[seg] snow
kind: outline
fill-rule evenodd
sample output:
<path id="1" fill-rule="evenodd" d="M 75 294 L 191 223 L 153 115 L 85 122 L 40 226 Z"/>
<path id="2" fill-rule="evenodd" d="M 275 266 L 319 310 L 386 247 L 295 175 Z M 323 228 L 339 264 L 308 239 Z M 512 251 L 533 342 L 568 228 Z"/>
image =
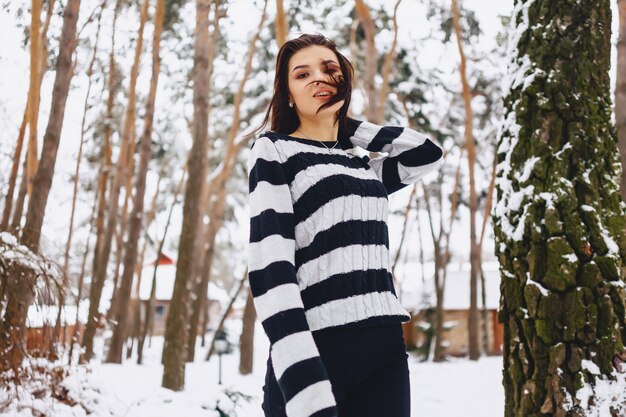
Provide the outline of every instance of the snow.
<path id="1" fill-rule="evenodd" d="M 245 376 L 238 374 L 239 352 L 235 345 L 233 352 L 222 356 L 222 386 L 218 385 L 219 357 L 215 354 L 208 363 L 204 361 L 206 350 L 198 345 L 195 362 L 187 365 L 184 390 L 176 392 L 161 387 L 162 367 L 160 360 L 163 339 L 155 337 L 145 353 L 144 365 L 136 365 L 134 358 L 122 365 L 112 364 L 100 364 L 98 359 L 87 366 L 75 367 L 63 383 L 72 398 L 79 399 L 85 408 L 78 405 L 72 407 L 47 397 L 37 400 L 29 396 L 18 401 L 24 409 L 19 410 L 17 401 L 13 402 L 1 417 L 32 417 L 31 406 L 56 417 L 86 416 L 89 409 L 91 417 L 114 417 L 129 416 L 170 417 L 174 415 L 189 417 L 220 417 L 215 410 L 216 400 L 227 413 L 234 406 L 225 393 L 228 389 L 250 396 L 250 401 L 240 400 L 231 417 L 263 417 L 261 406 L 269 342 L 263 331 L 261 324 L 257 321 L 255 329 L 255 339 L 253 373 Z M 436 415 L 440 417 L 500 417 L 504 406 L 504 393 L 501 381 L 502 356 L 483 357 L 476 361 L 453 358 L 443 363 L 421 362 L 409 351 L 409 365 L 411 380 L 411 416 L 418 417 Z M 239 321 L 227 322 L 231 344 L 236 341 L 241 327 Z M 4 401 L 5 392 L 0 390 L 0 404 Z M 450 400 L 452 392 L 455 400 Z"/>
<path id="2" fill-rule="evenodd" d="M 404 276 L 399 289 L 399 298 L 404 308 L 415 311 L 425 302 L 432 306 L 436 305 L 436 298 L 434 292 L 434 262 L 425 263 L 424 268 L 427 277 L 425 281 L 419 280 L 409 274 L 417 275 L 413 271 L 419 271 L 421 267 L 411 262 L 396 266 L 395 276 Z M 462 310 L 469 309 L 470 295 L 470 267 L 469 263 L 449 265 L 446 280 L 446 285 L 444 293 L 444 309 L 455 310 Z M 500 274 L 498 262 L 483 262 L 483 271 L 485 275 L 486 287 L 486 305 L 490 310 L 499 308 L 500 290 Z"/>
<path id="3" fill-rule="evenodd" d="M 50 258 L 41 256 L 32 252 L 27 246 L 17 243 L 17 237 L 7 232 L 0 232 L 0 256 L 6 264 L 15 264 L 20 265 L 28 269 L 33 271 L 40 276 L 44 276 L 50 279 L 61 280 L 62 274 L 61 267 Z"/>
<path id="4" fill-rule="evenodd" d="M 526 161 L 523 170 L 522 169 L 522 174 L 518 179 L 518 180 L 521 184 L 529 179 L 535 164 L 541 159 L 537 156 L 533 156 Z"/>
<path id="5" fill-rule="evenodd" d="M 593 362 L 589 360 L 585 359 L 584 358 L 581 362 L 582 369 L 583 369 L 594 375 L 600 375 L 601 373 L 599 367 Z"/>
<path id="6" fill-rule="evenodd" d="M 58 306 L 54 305 L 30 305 L 27 313 L 26 326 L 32 328 L 39 327 L 43 327 L 44 323 L 47 325 L 55 325 L 56 323 L 58 312 Z M 67 305 L 62 308 L 61 315 L 61 325 L 74 325 L 76 322 L 76 306 L 71 306 Z M 82 323 L 87 323 L 88 307 L 88 303 L 81 303 L 78 313 L 78 321 Z"/>
<path id="7" fill-rule="evenodd" d="M 562 255 L 562 257 L 566 259 L 568 263 L 573 263 L 578 261 L 578 259 L 575 253 L 569 253 L 571 254 Z"/>
<path id="8" fill-rule="evenodd" d="M 611 375 L 612 381 L 600 375 L 600 370 L 597 365 L 588 360 L 582 360 L 582 368 L 591 374 L 595 375 L 595 387 L 587 383 L 576 393 L 576 398 L 580 401 L 580 405 L 585 411 L 585 417 L 603 417 L 613 415 L 611 412 L 611 407 L 616 407 L 621 404 L 622 409 L 617 411 L 622 413 L 626 412 L 625 406 L 626 404 L 626 373 L 613 371 Z M 620 416 L 625 414 L 616 414 Z M 591 401 L 593 396 L 593 402 Z"/>
<path id="9" fill-rule="evenodd" d="M 539 283 L 535 281 L 530 278 L 530 274 L 528 272 L 527 277 L 527 281 L 526 285 L 533 285 L 538 288 L 543 296 L 546 297 L 549 295 L 549 290 L 544 287 Z"/>

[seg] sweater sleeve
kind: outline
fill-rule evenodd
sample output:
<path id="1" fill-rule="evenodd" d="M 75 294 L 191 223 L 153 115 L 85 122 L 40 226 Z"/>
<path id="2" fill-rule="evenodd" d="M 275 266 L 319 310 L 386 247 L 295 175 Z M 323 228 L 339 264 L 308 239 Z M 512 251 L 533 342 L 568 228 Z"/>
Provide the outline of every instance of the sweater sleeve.
<path id="1" fill-rule="evenodd" d="M 348 118 L 348 136 L 352 145 L 371 151 L 388 153 L 372 159 L 365 157 L 369 165 L 386 187 L 388 195 L 406 186 L 416 182 L 428 173 L 439 167 L 443 162 L 443 151 L 440 146 L 423 134 L 407 127 L 395 126 L 381 126 L 365 121 Z"/>
<path id="2" fill-rule="evenodd" d="M 288 180 L 276 146 L 269 137 L 261 136 L 255 140 L 250 150 L 248 160 L 249 186 L 250 230 L 248 262 L 249 282 L 257 314 L 270 341 L 270 355 L 272 366 L 286 405 L 287 417 L 337 417 L 336 403 L 326 368 L 322 361 L 308 324 L 296 276 L 295 261 L 295 228 L 293 208 Z"/>

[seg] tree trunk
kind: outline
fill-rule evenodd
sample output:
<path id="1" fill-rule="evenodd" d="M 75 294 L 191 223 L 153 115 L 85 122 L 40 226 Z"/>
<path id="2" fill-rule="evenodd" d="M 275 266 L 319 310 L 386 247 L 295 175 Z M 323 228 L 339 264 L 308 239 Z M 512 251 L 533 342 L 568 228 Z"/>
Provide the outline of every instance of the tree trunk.
<path id="1" fill-rule="evenodd" d="M 400 239 L 397 251 L 393 259 L 391 266 L 391 274 L 393 279 L 394 285 L 399 285 L 398 292 L 400 293 L 402 288 L 401 284 L 396 280 L 395 269 L 398 264 L 399 264 L 400 256 L 404 247 L 405 240 L 409 224 L 409 217 L 416 193 L 417 187 L 415 184 L 411 188 L 411 192 L 409 196 L 407 204 L 404 210 L 403 216 L 402 231 L 400 234 Z M 399 299 L 402 300 L 401 295 L 397 294 Z"/>
<path id="2" fill-rule="evenodd" d="M 509 75 L 505 87 L 505 120 L 498 143 L 497 205 L 494 209 L 495 247 L 501 269 L 501 303 L 497 318 L 504 324 L 503 381 L 505 392 L 505 417 L 550 415 L 565 416 L 599 415 L 597 411 L 581 407 L 581 395 L 608 411 L 613 406 L 612 416 L 622 416 L 626 411 L 617 399 L 607 398 L 605 392 L 596 392 L 596 381 L 614 379 L 617 365 L 626 358 L 623 341 L 626 336 L 624 272 L 620 267 L 626 259 L 626 214 L 619 193 L 619 159 L 615 129 L 611 124 L 610 67 L 611 10 L 609 0 L 553 1 L 548 2 L 516 1 L 511 27 Z"/>
<path id="3" fill-rule="evenodd" d="M 202 189 L 207 170 L 208 158 L 208 105 L 209 79 L 208 74 L 209 58 L 209 22 L 208 17 L 211 4 L 210 0 L 196 0 L 196 24 L 194 50 L 194 65 L 193 76 L 194 80 L 193 99 L 194 106 L 193 141 L 187 164 L 189 173 L 185 193 L 183 211 L 183 223 L 179 241 L 175 284 L 167 318 L 163 354 L 164 373 L 161 386 L 177 391 L 184 388 L 185 373 L 186 345 L 188 337 L 188 280 L 191 270 L 191 256 L 194 252 L 194 241 L 201 218 L 199 197 L 202 193 Z"/>
<path id="4" fill-rule="evenodd" d="M 434 275 L 436 300 L 435 313 L 434 348 L 433 362 L 440 362 L 446 360 L 446 354 L 444 344 L 444 298 L 447 272 L 450 256 L 449 250 L 450 238 L 458 206 L 459 196 L 460 172 L 460 161 L 455 176 L 455 180 L 451 196 L 451 206 L 449 224 L 446 231 L 443 226 L 444 222 L 442 207 L 443 195 L 442 187 L 438 186 L 438 200 L 440 224 L 438 234 L 435 230 L 430 202 L 430 194 L 426 186 L 423 184 L 424 203 L 427 211 L 430 229 L 434 245 L 435 268 Z M 461 162 L 463 155 L 463 149 L 461 155 Z M 440 185 L 444 180 L 439 180 Z"/>
<path id="5" fill-rule="evenodd" d="M 476 361 L 480 356 L 479 323 L 480 318 L 478 309 L 477 294 L 478 277 L 481 259 L 476 237 L 476 225 L 477 197 L 475 185 L 475 153 L 473 129 L 473 111 L 471 105 L 472 94 L 466 77 L 466 60 L 462 44 L 462 39 L 459 8 L 456 0 L 452 0 L 452 12 L 453 22 L 460 58 L 460 67 L 459 71 L 462 85 L 464 105 L 466 113 L 464 134 L 469 168 L 469 186 L 470 198 L 469 202 L 470 218 L 470 305 L 468 322 L 469 348 L 469 358 Z"/>
<path id="6" fill-rule="evenodd" d="M 190 286 L 193 290 L 193 295 L 190 301 L 191 306 L 187 338 L 186 353 L 186 361 L 193 362 L 195 354 L 195 344 L 200 314 L 206 306 L 207 292 L 211 261 L 205 254 L 204 248 L 211 244 L 210 239 L 210 230 L 215 226 L 210 218 L 205 230 L 199 229 L 198 233 L 194 237 L 193 249 L 195 254 L 190 269 Z M 196 53 L 202 63 L 207 62 L 205 69 L 201 69 L 203 74 L 194 74 L 198 76 L 207 77 L 198 86 L 206 87 L 207 91 L 198 91 L 199 97 L 210 97 L 210 81 L 212 73 L 216 47 L 220 35 L 219 26 L 220 12 L 220 1 L 214 2 L 215 8 L 214 19 L 212 24 L 213 28 L 209 36 L 202 33 L 195 45 L 198 49 Z M 211 198 L 210 182 L 204 181 L 200 197 L 201 204 L 199 213 L 201 217 L 210 213 Z M 206 121 L 208 126 L 210 114 L 210 103 L 207 99 L 206 107 Z M 197 18 L 208 19 L 204 14 Z M 204 225 L 202 221 L 199 221 L 200 228 Z M 208 21 L 201 24 L 208 25 Z M 207 264 L 209 269 L 207 272 Z"/>
<path id="7" fill-rule="evenodd" d="M 482 247 L 485 235 L 486 226 L 488 221 L 491 217 L 491 214 L 495 185 L 497 157 L 494 149 L 494 158 L 492 166 L 491 177 L 486 199 L 480 236 L 478 244 L 478 250 L 481 255 L 482 253 Z M 481 262 L 479 265 L 480 269 L 482 305 L 483 305 L 482 317 L 483 333 L 483 351 L 488 355 L 490 351 L 489 331 L 490 315 L 486 303 L 486 280 Z"/>
<path id="8" fill-rule="evenodd" d="M 25 134 L 26 124 L 27 126 L 28 111 L 29 107 L 27 102 L 20 127 L 17 141 L 13 157 L 13 160 L 10 174 L 8 182 L 8 189 L 5 197 L 5 201 L 2 218 L 0 225 L 0 231 L 9 231 L 9 222 L 13 204 L 13 198 L 21 156 Z"/>
<path id="9" fill-rule="evenodd" d="M 61 132 L 66 100 L 72 75 L 72 56 L 76 42 L 76 26 L 80 5 L 80 0 L 68 0 L 64 13 L 63 23 L 50 114 L 45 134 L 41 160 L 33 182 L 33 192 L 29 200 L 26 222 L 21 238 L 21 243 L 34 251 L 38 251 L 41 229 L 48 197 L 52 181 Z M 14 277 L 14 281 L 8 290 L 8 301 L 4 316 L 0 325 L 0 330 L 4 336 L 0 340 L 0 371 L 11 369 L 17 369 L 23 360 L 24 351 L 20 345 L 27 312 L 33 298 L 32 287 L 37 281 L 32 271 L 24 271 L 24 276 Z"/>
<path id="10" fill-rule="evenodd" d="M 253 369 L 254 334 L 256 317 L 256 311 L 253 302 L 253 298 L 249 287 L 242 320 L 242 331 L 240 339 L 240 361 L 239 370 L 240 374 L 245 375 L 252 373 Z"/>
<path id="11" fill-rule="evenodd" d="M 51 0 L 48 5 L 45 21 L 40 36 L 39 56 L 35 57 L 39 64 L 38 77 L 36 86 L 29 86 L 28 96 L 19 132 L 10 175 L 8 182 L 8 189 L 3 210 L 3 214 L 0 226 L 0 231 L 9 231 L 9 222 L 13 205 L 13 197 L 25 134 L 25 130 L 29 120 L 32 117 L 30 104 L 31 96 L 37 96 L 37 109 L 31 108 L 37 113 L 33 116 L 38 120 L 38 114 L 41 86 L 43 77 L 47 69 L 48 60 L 47 37 L 47 33 L 49 25 L 54 9 L 55 1 Z M 28 178 L 27 172 L 28 150 L 27 150 L 24 161 L 23 177 L 24 189 L 18 198 L 19 207 L 16 204 L 16 211 L 20 211 L 15 222 L 18 226 L 21 222 L 21 218 L 26 191 L 26 182 Z M 31 13 L 31 18 L 35 18 L 35 13 Z M 36 88 L 36 91 L 32 91 L 32 87 Z M 31 66 L 33 56 L 31 54 Z M 32 25 L 30 29 L 35 29 Z M 30 148 L 31 143 L 27 144 Z M 14 230 L 19 229 L 16 226 Z"/>
<path id="12" fill-rule="evenodd" d="M 401 0 L 396 0 L 392 19 L 394 30 L 394 37 L 389 51 L 384 58 L 381 78 L 382 76 L 382 83 L 377 104 L 376 113 L 376 117 L 379 122 L 383 121 L 385 117 L 384 114 L 385 104 L 386 104 L 389 92 L 389 87 L 391 70 L 396 56 L 396 51 L 398 31 L 397 16 L 397 11 Z"/>
<path id="13" fill-rule="evenodd" d="M 161 167 L 158 177 L 154 195 L 152 199 L 150 211 L 147 213 L 145 225 L 144 238 L 142 247 L 139 258 L 135 266 L 135 275 L 137 278 L 135 281 L 135 292 L 131 296 L 131 305 L 124 307 L 126 312 L 128 312 L 132 318 L 133 328 L 132 333 L 129 335 L 130 341 L 127 347 L 127 359 L 131 357 L 132 353 L 134 337 L 139 340 L 141 329 L 141 313 L 140 292 L 145 252 L 150 240 L 147 231 L 157 215 L 157 203 L 160 192 L 160 185 L 165 173 L 165 162 Z M 160 259 L 162 246 L 158 253 L 157 260 Z M 124 315 L 124 310 L 119 313 Z M 166 231 L 168 226 L 169 222 L 166 226 Z"/>
<path id="14" fill-rule="evenodd" d="M 201 279 L 197 293 L 202 295 L 196 300 L 190 321 L 191 325 L 188 344 L 188 359 L 194 357 L 195 342 L 200 314 L 205 304 L 212 262 L 215 251 L 215 241 L 217 234 L 221 227 L 223 219 L 227 187 L 226 182 L 236 163 L 238 154 L 244 142 L 235 142 L 238 131 L 241 108 L 244 96 L 244 88 L 252 70 L 252 60 L 256 53 L 256 43 L 260 36 L 266 17 L 267 1 L 265 1 L 261 18 L 258 25 L 256 34 L 249 39 L 244 72 L 233 101 L 233 120 L 227 136 L 226 150 L 223 159 L 222 169 L 215 171 L 209 182 L 206 193 L 209 219 L 206 229 L 205 247 L 202 268 Z M 221 12 L 218 16 L 224 16 Z"/>
<path id="15" fill-rule="evenodd" d="M 105 211 L 109 211 L 106 227 L 102 226 L 102 231 L 98 236 L 94 256 L 90 294 L 90 302 L 87 322 L 82 342 L 83 350 L 80 359 L 81 363 L 89 361 L 93 354 L 93 342 L 100 319 L 99 309 L 102 292 L 105 283 L 110 249 L 110 235 L 111 212 L 117 212 L 117 196 L 115 196 L 115 186 L 110 186 L 107 208 L 104 191 L 102 195 L 103 199 L 101 203 L 103 212 L 101 218 L 104 223 Z M 117 20 L 121 5 L 121 0 L 117 0 L 114 9 L 111 39 L 111 50 L 109 54 L 109 64 L 107 108 L 107 120 L 103 134 L 103 139 L 105 146 L 105 152 L 110 152 L 104 156 L 106 164 L 104 168 L 106 174 L 102 186 L 106 188 L 112 168 L 112 161 L 110 156 L 114 99 L 115 93 L 115 76 L 116 72 L 115 51 L 115 43 Z M 115 197 L 115 207 L 112 209 L 112 201 Z M 123 154 L 123 145 L 120 153 Z"/>
<path id="16" fill-rule="evenodd" d="M 98 198 L 98 206 L 96 218 L 96 241 L 94 246 L 92 262 L 92 279 L 90 285 L 89 304 L 88 317 L 81 343 L 83 350 L 79 358 L 79 362 L 83 363 L 91 359 L 93 352 L 93 340 L 99 321 L 99 306 L 103 284 L 94 283 L 93 276 L 93 272 L 98 271 L 102 242 L 104 235 L 106 204 L 106 191 L 109 175 L 109 170 L 108 168 L 111 164 L 111 147 L 110 142 L 105 140 L 103 144 L 103 154 L 101 159 L 97 190 Z"/>
<path id="17" fill-rule="evenodd" d="M 113 295 L 111 299 L 111 305 L 107 314 L 107 319 L 114 316 L 118 299 L 117 295 L 120 264 L 124 250 L 122 237 L 126 232 L 126 225 L 125 220 L 116 234 L 119 205 L 119 199 L 123 181 L 128 177 L 132 177 L 132 170 L 128 169 L 133 156 L 134 146 L 130 145 L 135 127 L 136 92 L 137 80 L 139 73 L 139 66 L 143 49 L 143 34 L 148 14 L 148 0 L 143 0 L 141 11 L 133 64 L 130 73 L 130 79 L 128 95 L 128 102 L 122 128 L 120 144 L 120 152 L 115 169 L 115 173 L 109 196 L 109 204 L 106 231 L 104 235 L 100 264 L 102 268 L 96 274 L 98 282 L 104 282 L 111 253 L 111 247 L 113 243 L 113 236 L 116 236 L 116 253 L 113 286 Z M 130 187 L 126 187 L 126 195 L 124 199 L 124 210 L 127 209 L 128 196 L 132 193 Z M 113 49 L 111 55 L 111 63 L 113 66 Z"/>
<path id="18" fill-rule="evenodd" d="M 621 194 L 623 201 L 626 201 L 626 0 L 617 0 L 619 15 L 619 35 L 617 43 L 617 62 L 616 79 L 615 102 L 615 115 L 618 140 L 618 146 L 621 157 L 622 166 L 621 185 Z"/>
<path id="19" fill-rule="evenodd" d="M 374 123 L 380 124 L 382 120 L 378 120 L 377 110 L 378 106 L 377 102 L 378 98 L 375 82 L 375 77 L 377 73 L 377 65 L 378 55 L 375 44 L 376 27 L 368 7 L 363 0 L 356 0 L 355 5 L 355 11 L 364 31 L 366 44 L 365 53 L 365 67 L 363 77 L 363 83 L 367 99 L 366 109 L 365 111 L 366 119 Z"/>
<path id="20" fill-rule="evenodd" d="M 16 200 L 15 209 L 13 213 L 13 218 L 11 223 L 10 232 L 17 236 L 21 228 L 21 224 L 23 212 L 27 191 L 27 185 L 28 179 L 26 175 L 27 167 L 28 150 L 23 161 L 23 168 L 22 166 L 23 173 L 20 184 L 20 188 L 18 194 L 18 196 Z"/>
<path id="21" fill-rule="evenodd" d="M 69 271 L 69 262 L 73 233 L 76 202 L 78 191 L 78 185 L 80 177 L 80 167 L 82 160 L 83 147 L 85 139 L 85 125 L 91 89 L 93 69 L 96 59 L 97 49 L 101 25 L 101 19 L 104 8 L 104 3 L 102 3 L 97 21 L 97 28 L 92 56 L 87 70 L 88 82 L 83 108 L 83 113 L 81 123 L 81 135 L 75 170 L 73 185 L 72 202 L 70 216 L 70 222 L 68 228 L 68 235 L 66 240 L 62 272 L 64 281 L 62 289 L 59 294 L 59 308 L 54 331 L 52 333 L 51 344 L 50 349 L 53 350 L 56 344 L 60 329 L 62 308 L 65 303 L 65 291 L 70 290 L 70 285 L 68 277 Z M 76 327 L 78 327 L 78 321 L 76 321 Z"/>
<path id="22" fill-rule="evenodd" d="M 68 365 L 71 365 L 73 360 L 73 354 L 74 346 L 78 343 L 79 333 L 79 311 L 82 295 L 82 290 L 84 283 L 84 279 L 86 263 L 89 250 L 90 239 L 92 234 L 98 200 L 98 194 L 97 191 L 94 195 L 94 201 L 89 222 L 90 226 L 85 245 L 85 251 L 84 249 L 80 273 L 77 286 L 77 292 L 75 300 L 76 309 L 75 320 L 76 325 L 75 325 L 70 342 L 70 348 L 68 356 Z"/>
<path id="23" fill-rule="evenodd" d="M 154 112 L 157 88 L 160 69 L 160 44 L 165 12 L 165 0 L 157 0 L 154 18 L 154 27 L 152 49 L 152 76 L 147 100 L 143 131 L 140 142 L 139 163 L 135 185 L 135 192 L 133 196 L 133 207 L 130 218 L 127 240 L 124 255 L 124 267 L 118 302 L 123 305 L 127 304 L 130 296 L 138 249 L 139 236 L 142 229 L 142 222 L 144 215 L 144 200 L 146 179 L 151 152 L 151 146 Z M 113 334 L 106 362 L 113 363 L 121 363 L 123 346 L 126 336 L 127 318 L 126 314 L 121 314 L 121 309 L 116 312 Z"/>
<path id="24" fill-rule="evenodd" d="M 285 14 L 282 0 L 276 0 L 276 6 L 277 10 L 276 14 L 275 23 L 276 40 L 278 48 L 279 48 L 286 42 L 287 38 L 288 29 L 288 24 L 287 19 Z"/>
<path id="25" fill-rule="evenodd" d="M 145 306 L 145 315 L 144 326 L 140 330 L 138 337 L 137 351 L 138 349 L 137 363 L 142 365 L 143 357 L 143 350 L 144 344 L 148 331 L 151 327 L 152 323 L 153 311 L 152 307 L 155 300 L 157 282 L 156 281 L 157 263 L 155 266 L 152 278 L 151 290 L 150 297 Z M 163 234 L 158 247 L 156 260 L 160 259 L 162 251 L 169 227 L 174 207 L 177 205 L 179 195 L 182 189 L 184 182 L 186 170 L 185 170 L 176 189 L 173 202 L 170 208 L 165 225 Z"/>
<path id="26" fill-rule="evenodd" d="M 40 87 L 39 82 L 40 60 L 45 57 L 41 57 L 40 44 L 41 40 L 40 33 L 42 0 L 32 0 L 30 35 L 30 78 L 28 104 L 29 139 L 28 144 L 26 170 L 23 175 L 26 179 L 26 189 L 28 195 L 32 195 L 32 185 L 37 169 L 37 126 L 40 98 Z"/>

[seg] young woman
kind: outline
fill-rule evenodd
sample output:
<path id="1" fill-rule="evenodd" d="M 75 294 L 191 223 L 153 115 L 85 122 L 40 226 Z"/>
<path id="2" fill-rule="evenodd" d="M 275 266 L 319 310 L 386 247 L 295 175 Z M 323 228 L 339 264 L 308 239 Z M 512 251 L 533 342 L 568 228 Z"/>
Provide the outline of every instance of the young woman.
<path id="1" fill-rule="evenodd" d="M 285 43 L 278 52 L 273 96 L 262 126 L 266 124 L 271 113 L 271 129 L 256 137 L 250 149 L 248 158 L 250 215 L 249 280 L 257 313 L 270 342 L 262 407 L 267 417 L 410 417 L 410 380 L 401 324 L 411 318 L 397 298 L 391 275 L 387 221 L 388 213 L 388 195 L 416 181 L 440 165 L 443 150 L 423 134 L 405 127 L 383 126 L 346 117 L 350 102 L 353 68 L 333 42 L 321 35 L 306 34 Z M 387 154 L 372 159 L 349 152 L 358 147 Z"/>

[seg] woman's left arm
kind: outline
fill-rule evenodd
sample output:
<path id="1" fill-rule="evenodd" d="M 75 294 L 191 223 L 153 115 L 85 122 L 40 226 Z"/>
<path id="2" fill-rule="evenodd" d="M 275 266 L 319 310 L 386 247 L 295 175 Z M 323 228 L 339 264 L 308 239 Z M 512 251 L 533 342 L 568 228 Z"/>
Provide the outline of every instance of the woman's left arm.
<path id="1" fill-rule="evenodd" d="M 348 135 L 350 142 L 354 145 L 370 151 L 383 152 L 389 154 L 370 159 L 366 157 L 368 163 L 386 187 L 388 195 L 406 186 L 416 182 L 428 173 L 438 168 L 443 162 L 443 150 L 439 145 L 423 134 L 407 127 L 397 126 L 381 126 L 365 121 L 348 118 Z"/>

